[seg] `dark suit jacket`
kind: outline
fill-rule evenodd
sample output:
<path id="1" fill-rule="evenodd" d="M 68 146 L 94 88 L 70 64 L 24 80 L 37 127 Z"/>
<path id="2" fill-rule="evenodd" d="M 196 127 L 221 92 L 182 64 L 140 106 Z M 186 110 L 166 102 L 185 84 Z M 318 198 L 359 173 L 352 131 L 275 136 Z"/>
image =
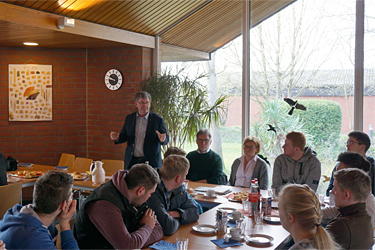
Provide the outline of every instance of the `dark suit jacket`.
<path id="1" fill-rule="evenodd" d="M 163 118 L 156 114 L 149 111 L 148 121 L 145 138 L 144 145 L 144 156 L 146 161 L 148 161 L 151 166 L 157 169 L 162 166 L 161 145 L 165 145 L 169 142 L 169 138 Z M 135 142 L 135 136 L 136 116 L 137 112 L 134 112 L 126 117 L 124 125 L 119 135 L 119 138 L 114 142 L 117 144 L 127 142 L 127 145 L 124 162 L 125 162 L 125 169 L 128 169 L 131 160 L 134 152 Z M 161 143 L 156 132 L 157 129 L 161 134 L 166 133 L 166 137 L 165 142 Z"/>

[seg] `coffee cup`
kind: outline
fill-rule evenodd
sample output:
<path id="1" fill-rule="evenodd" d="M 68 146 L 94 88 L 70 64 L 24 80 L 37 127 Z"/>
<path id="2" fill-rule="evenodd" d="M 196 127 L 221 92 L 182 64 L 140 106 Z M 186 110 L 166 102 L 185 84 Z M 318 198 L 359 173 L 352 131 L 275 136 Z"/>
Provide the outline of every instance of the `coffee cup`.
<path id="1" fill-rule="evenodd" d="M 241 218 L 242 214 L 240 211 L 236 210 L 237 211 L 232 212 L 232 216 L 233 220 L 239 220 Z"/>
<path id="2" fill-rule="evenodd" d="M 230 233 L 232 238 L 239 238 L 241 235 L 241 228 L 230 228 Z"/>
<path id="3" fill-rule="evenodd" d="M 213 189 L 208 189 L 206 193 L 207 193 L 207 196 L 211 196 L 210 197 L 215 195 L 215 190 Z"/>

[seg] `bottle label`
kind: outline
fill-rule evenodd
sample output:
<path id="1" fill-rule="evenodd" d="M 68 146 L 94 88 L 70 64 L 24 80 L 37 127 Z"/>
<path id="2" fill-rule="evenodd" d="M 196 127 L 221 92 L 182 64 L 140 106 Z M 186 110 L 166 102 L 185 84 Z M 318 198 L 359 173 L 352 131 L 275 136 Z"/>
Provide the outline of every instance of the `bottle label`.
<path id="1" fill-rule="evenodd" d="M 249 201 L 252 202 L 257 202 L 259 199 L 258 193 L 250 193 L 249 196 Z"/>

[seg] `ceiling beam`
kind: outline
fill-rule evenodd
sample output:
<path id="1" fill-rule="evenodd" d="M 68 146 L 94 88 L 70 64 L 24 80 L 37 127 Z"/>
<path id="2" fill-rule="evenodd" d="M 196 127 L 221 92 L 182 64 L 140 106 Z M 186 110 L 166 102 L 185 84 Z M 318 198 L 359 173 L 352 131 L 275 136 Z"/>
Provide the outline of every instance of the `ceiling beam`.
<path id="1" fill-rule="evenodd" d="M 191 49 L 184 48 L 177 46 L 172 45 L 163 43 L 161 43 L 161 60 L 162 62 L 166 62 L 189 61 L 190 61 L 210 60 L 210 53 L 195 50 Z"/>

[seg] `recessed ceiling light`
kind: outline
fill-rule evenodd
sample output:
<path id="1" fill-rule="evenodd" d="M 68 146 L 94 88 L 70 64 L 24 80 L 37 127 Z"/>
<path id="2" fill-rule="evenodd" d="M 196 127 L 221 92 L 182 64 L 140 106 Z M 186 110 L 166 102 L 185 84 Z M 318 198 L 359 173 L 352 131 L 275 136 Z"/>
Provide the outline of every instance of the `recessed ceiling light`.
<path id="1" fill-rule="evenodd" d="M 38 46 L 38 43 L 32 42 L 25 42 L 22 44 L 29 46 Z"/>

